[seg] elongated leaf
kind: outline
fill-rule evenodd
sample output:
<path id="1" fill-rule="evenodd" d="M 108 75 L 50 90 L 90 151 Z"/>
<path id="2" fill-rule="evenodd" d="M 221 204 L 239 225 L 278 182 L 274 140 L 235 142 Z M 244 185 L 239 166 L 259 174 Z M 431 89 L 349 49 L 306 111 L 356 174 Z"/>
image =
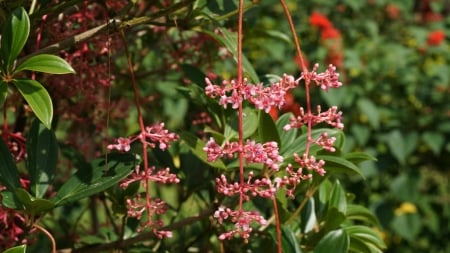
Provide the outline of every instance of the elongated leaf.
<path id="1" fill-rule="evenodd" d="M 282 226 L 282 246 L 283 252 L 297 253 L 301 253 L 300 244 L 296 237 L 294 233 L 290 228 L 286 226 Z"/>
<path id="2" fill-rule="evenodd" d="M 336 253 L 347 253 L 349 248 L 349 237 L 346 232 L 342 229 L 338 229 L 329 232 L 321 239 L 314 250 L 314 253 L 327 253 L 331 252 Z"/>
<path id="3" fill-rule="evenodd" d="M 5 23 L 3 27 L 1 39 L 1 56 L 3 60 L 4 68 L 6 71 L 10 71 L 13 63 L 18 56 L 22 50 L 26 42 L 29 35 L 30 29 L 30 23 L 29 18 L 24 8 L 21 7 L 14 10 L 11 15 Z"/>
<path id="4" fill-rule="evenodd" d="M 20 245 L 18 246 L 17 246 L 10 248 L 3 252 L 4 253 L 26 253 L 26 250 L 27 246 L 25 245 Z"/>
<path id="5" fill-rule="evenodd" d="M 46 199 L 32 197 L 26 190 L 22 188 L 18 188 L 16 191 L 16 195 L 17 197 L 24 206 L 26 211 L 31 214 L 31 216 L 41 215 L 52 210 L 54 208 L 54 204 L 50 201 Z"/>
<path id="6" fill-rule="evenodd" d="M 336 181 L 334 185 L 331 193 L 331 197 L 329 203 L 330 207 L 336 207 L 339 211 L 345 214 L 347 210 L 347 202 L 344 189 L 342 187 L 339 182 L 340 181 Z"/>
<path id="7" fill-rule="evenodd" d="M 347 153 L 343 155 L 343 158 L 355 164 L 357 164 L 366 161 L 374 161 L 378 160 L 374 157 L 366 153 L 362 152 L 354 152 L 350 153 Z"/>
<path id="8" fill-rule="evenodd" d="M 368 227 L 359 225 L 353 225 L 355 226 L 344 227 L 345 230 L 351 238 L 357 238 L 368 243 L 373 244 L 379 248 L 383 249 L 387 247 L 386 246 L 384 242 L 376 232 L 372 229 Z"/>
<path id="9" fill-rule="evenodd" d="M 343 158 L 337 156 L 325 155 L 319 155 L 315 158 L 324 160 L 326 162 L 325 167 L 328 173 L 344 173 L 352 175 L 356 174 L 364 178 L 364 177 L 359 167 L 356 166 L 356 165 L 349 161 Z"/>
<path id="10" fill-rule="evenodd" d="M 54 177 L 56 166 L 58 150 L 56 138 L 54 132 L 46 127 L 38 120 L 34 120 L 27 139 L 27 162 L 30 179 L 30 190 L 34 197 L 41 198 L 45 193 L 49 185 L 51 184 Z"/>
<path id="11" fill-rule="evenodd" d="M 0 183 L 5 186 L 6 186 L 8 190 L 13 192 L 17 189 L 16 188 L 20 187 L 19 174 L 14 161 L 13 160 L 11 153 L 7 146 L 4 142 L 2 138 L 0 138 Z"/>
<path id="12" fill-rule="evenodd" d="M 7 96 L 8 84 L 2 80 L 0 80 L 0 108 L 2 108 Z"/>
<path id="13" fill-rule="evenodd" d="M 48 93 L 42 85 L 38 82 L 34 80 L 28 79 L 16 79 L 12 81 L 27 102 L 37 117 L 47 128 L 51 129 L 51 123 L 53 115 L 53 107 L 51 99 Z"/>
<path id="14" fill-rule="evenodd" d="M 285 151 L 286 147 L 289 147 L 294 141 L 297 135 L 298 129 L 296 128 L 291 129 L 288 131 L 284 131 L 283 129 L 288 123 L 289 125 L 290 118 L 294 115 L 291 113 L 286 113 L 282 115 L 281 115 L 277 121 L 276 123 L 276 127 L 278 131 L 278 133 L 280 137 L 280 153 L 282 153 Z"/>
<path id="15" fill-rule="evenodd" d="M 258 129 L 260 138 L 262 143 L 273 141 L 277 142 L 278 144 L 281 143 L 280 136 L 279 136 L 277 128 L 273 119 L 269 114 L 264 112 L 265 111 L 260 111 L 259 116 L 259 127 Z"/>
<path id="16" fill-rule="evenodd" d="M 86 168 L 82 170 L 78 170 L 69 180 L 62 185 L 55 197 L 51 200 L 57 207 L 95 194 L 105 190 L 111 187 L 119 182 L 131 173 L 134 168 L 140 163 L 140 159 L 136 155 L 130 154 L 125 154 L 115 153 L 107 156 L 107 159 L 103 158 L 100 158 L 93 161 L 90 168 Z"/>
<path id="17" fill-rule="evenodd" d="M 27 59 L 22 63 L 15 69 L 15 73 L 19 72 L 23 70 L 27 70 L 47 73 L 54 74 L 62 74 L 75 73 L 75 70 L 63 59 L 57 56 L 48 54 L 42 54 L 36 55 L 31 57 Z"/>
<path id="18" fill-rule="evenodd" d="M 219 29 L 222 35 L 223 36 L 221 36 L 209 31 L 201 31 L 207 34 L 213 38 L 221 44 L 231 53 L 236 61 L 237 61 L 237 36 L 231 32 L 225 29 Z M 249 77 L 252 82 L 256 84 L 260 83 L 260 80 L 253 67 L 245 56 L 243 55 L 242 59 L 243 63 L 243 66 L 245 74 Z"/>
<path id="19" fill-rule="evenodd" d="M 187 143 L 190 148 L 190 149 L 194 155 L 207 164 L 213 167 L 225 170 L 227 168 L 225 164 L 220 160 L 214 161 L 215 162 L 210 162 L 208 161 L 206 152 L 202 150 L 205 146 L 205 142 L 199 139 L 191 133 L 186 132 L 181 134 L 181 139 L 186 143 Z"/>
<path id="20" fill-rule="evenodd" d="M 375 226 L 379 226 L 379 224 L 378 220 L 374 214 L 369 210 L 365 207 L 360 205 L 348 204 L 347 207 L 347 211 L 346 215 L 347 219 L 353 220 L 357 220 L 369 223 Z"/>

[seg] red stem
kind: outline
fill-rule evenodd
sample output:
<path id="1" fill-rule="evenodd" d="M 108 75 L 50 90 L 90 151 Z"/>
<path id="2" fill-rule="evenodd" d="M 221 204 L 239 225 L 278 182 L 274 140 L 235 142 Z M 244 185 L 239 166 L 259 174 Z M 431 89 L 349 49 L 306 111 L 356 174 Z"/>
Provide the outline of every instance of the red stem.
<path id="1" fill-rule="evenodd" d="M 279 216 L 277 204 L 276 199 L 275 197 L 272 197 L 272 204 L 274 209 L 275 221 L 276 230 L 277 244 L 277 253 L 282 253 L 282 245 L 281 232 L 281 228 L 279 220 Z"/>
<path id="2" fill-rule="evenodd" d="M 237 37 L 238 41 L 237 50 L 237 85 L 237 89 L 239 93 L 243 84 L 243 78 L 242 55 L 242 46 L 243 24 L 244 0 L 239 0 L 238 25 L 238 32 Z M 244 184 L 244 164 L 243 159 L 244 161 L 243 138 L 243 106 L 241 101 L 238 107 L 238 117 L 239 151 L 239 161 L 240 183 L 241 188 Z M 239 206 L 239 210 L 242 211 L 243 209 L 243 204 L 244 192 L 240 192 Z"/>
<path id="3" fill-rule="evenodd" d="M 298 56 L 300 60 L 301 68 L 302 72 L 307 76 L 308 71 L 303 55 L 300 45 L 299 41 L 293 21 L 288 8 L 284 0 L 280 0 L 280 4 L 281 4 L 284 11 L 289 24 L 290 29 L 293 37 L 296 50 Z M 305 154 L 308 156 L 312 140 L 312 125 L 311 118 L 312 114 L 311 109 L 310 93 L 309 88 L 310 80 L 305 77 L 305 86 L 306 100 L 307 112 L 306 112 L 308 124 L 307 125 L 307 140 Z"/>

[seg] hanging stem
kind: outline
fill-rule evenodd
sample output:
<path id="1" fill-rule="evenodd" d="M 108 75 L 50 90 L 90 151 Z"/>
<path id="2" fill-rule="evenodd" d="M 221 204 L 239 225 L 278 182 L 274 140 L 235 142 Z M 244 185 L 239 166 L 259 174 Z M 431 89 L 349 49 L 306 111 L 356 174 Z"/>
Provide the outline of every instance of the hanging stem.
<path id="1" fill-rule="evenodd" d="M 244 0 L 239 0 L 238 23 L 238 33 L 237 37 L 238 41 L 237 50 L 237 85 L 237 89 L 239 93 L 243 84 L 242 47 L 243 25 Z M 243 106 L 241 101 L 238 107 L 238 117 L 239 151 L 239 163 L 240 181 L 240 185 L 243 186 L 244 184 L 244 166 L 243 133 Z M 243 209 L 243 201 L 245 193 L 241 190 L 240 194 L 239 205 L 239 210 L 242 211 Z"/>

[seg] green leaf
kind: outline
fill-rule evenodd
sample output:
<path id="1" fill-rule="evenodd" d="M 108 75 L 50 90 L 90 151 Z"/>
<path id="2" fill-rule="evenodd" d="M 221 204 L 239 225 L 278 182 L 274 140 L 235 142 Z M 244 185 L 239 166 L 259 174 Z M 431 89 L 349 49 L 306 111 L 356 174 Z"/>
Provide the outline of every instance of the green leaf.
<path id="1" fill-rule="evenodd" d="M 6 186 L 8 190 L 14 192 L 17 188 L 21 186 L 19 179 L 19 174 L 12 156 L 10 151 L 6 144 L 4 142 L 2 138 L 0 138 L 0 183 L 5 186 Z"/>
<path id="2" fill-rule="evenodd" d="M 377 159 L 367 153 L 363 152 L 353 152 L 351 153 L 347 153 L 343 155 L 343 158 L 355 164 L 358 164 L 365 161 L 376 161 Z"/>
<path id="3" fill-rule="evenodd" d="M 317 223 L 317 218 L 315 208 L 315 199 L 313 198 L 309 198 L 307 203 L 301 213 L 301 224 L 303 233 L 307 233 L 313 230 Z"/>
<path id="4" fill-rule="evenodd" d="M 8 87 L 8 83 L 7 83 L 2 80 L 0 80 L 0 108 L 2 108 L 6 99 L 7 95 Z"/>
<path id="5" fill-rule="evenodd" d="M 435 155 L 439 155 L 444 145 L 445 141 L 445 137 L 442 133 L 430 132 L 426 132 L 422 134 L 422 139 L 424 142 L 431 150 Z"/>
<path id="6" fill-rule="evenodd" d="M 52 200 L 56 207 L 67 204 L 95 194 L 105 190 L 111 187 L 119 182 L 131 173 L 135 167 L 140 163 L 140 158 L 133 154 L 125 153 L 124 154 L 118 153 L 108 154 L 107 157 L 100 158 L 93 161 L 90 168 L 85 168 L 76 172 L 69 180 L 64 183 Z"/>
<path id="7" fill-rule="evenodd" d="M 25 245 L 18 245 L 20 246 L 16 246 L 8 249 L 3 252 L 4 253 L 26 253 L 26 250 L 27 246 Z"/>
<path id="8" fill-rule="evenodd" d="M 330 207 L 335 207 L 337 208 L 339 212 L 341 212 L 345 214 L 347 210 L 347 202 L 344 189 L 341 186 L 338 180 L 334 184 L 331 194 L 330 200 L 329 203 Z"/>
<path id="9" fill-rule="evenodd" d="M 63 59 L 57 56 L 48 54 L 41 54 L 30 57 L 23 62 L 15 69 L 14 74 L 23 70 L 27 70 L 40 72 L 54 74 L 64 74 L 75 73 L 75 70 Z"/>
<path id="10" fill-rule="evenodd" d="M 181 64 L 180 66 L 185 76 L 195 84 L 196 84 L 199 86 L 204 87 L 205 85 L 205 80 L 206 76 L 201 70 L 194 66 L 189 64 Z"/>
<path id="11" fill-rule="evenodd" d="M 300 244 L 297 239 L 297 238 L 294 233 L 290 228 L 286 226 L 282 226 L 282 246 L 283 252 L 297 253 L 301 253 Z"/>
<path id="12" fill-rule="evenodd" d="M 17 197 L 24 206 L 26 211 L 30 213 L 32 217 L 39 215 L 41 215 L 48 212 L 52 210 L 55 206 L 52 202 L 46 199 L 36 198 L 30 195 L 30 193 L 26 191 L 26 190 L 22 188 L 18 188 L 16 191 L 16 195 Z"/>
<path id="13" fill-rule="evenodd" d="M 237 35 L 231 32 L 226 29 L 223 29 L 219 28 L 219 32 L 223 35 L 221 36 L 215 33 L 208 31 L 202 31 L 210 36 L 227 48 L 227 49 L 233 56 L 236 61 L 237 61 Z M 244 73 L 250 78 L 251 82 L 255 83 L 256 84 L 260 83 L 260 81 L 257 74 L 253 67 L 245 56 L 243 54 L 242 59 L 242 60 L 244 71 Z"/>
<path id="14" fill-rule="evenodd" d="M 264 112 L 265 111 L 260 111 L 259 114 L 259 126 L 258 131 L 261 142 L 264 143 L 271 141 L 273 141 L 279 144 L 281 143 L 280 136 L 279 136 L 277 128 L 273 119 L 269 114 Z"/>
<path id="15" fill-rule="evenodd" d="M 359 167 L 354 164 L 351 162 L 343 158 L 338 156 L 324 155 L 317 155 L 315 158 L 320 159 L 325 161 L 325 168 L 327 171 L 327 173 L 345 173 L 350 175 L 354 175 L 356 174 L 364 178 L 364 177 Z"/>
<path id="16" fill-rule="evenodd" d="M 11 15 L 5 23 L 2 30 L 1 45 L 0 51 L 4 66 L 4 70 L 8 72 L 10 71 L 14 61 L 18 56 L 22 50 L 26 42 L 30 32 L 30 21 L 28 16 L 24 8 L 21 7 L 14 10 Z"/>
<path id="17" fill-rule="evenodd" d="M 360 225 L 355 225 L 353 226 L 349 226 L 344 228 L 344 229 L 348 234 L 351 238 L 359 239 L 359 240 L 363 241 L 367 244 L 372 244 L 381 249 L 387 248 L 384 242 L 378 234 L 372 229 L 368 227 Z"/>
<path id="18" fill-rule="evenodd" d="M 58 149 L 56 137 L 53 131 L 47 128 L 38 120 L 34 120 L 30 129 L 27 140 L 27 163 L 30 179 L 30 190 L 34 197 L 41 198 L 46 193 L 48 186 L 52 183 L 55 173 L 58 151 Z"/>
<path id="19" fill-rule="evenodd" d="M 314 250 L 314 253 L 327 253 L 331 252 L 336 253 L 347 253 L 349 248 L 349 237 L 344 229 L 338 229 L 329 232 L 321 239 Z"/>
<path id="20" fill-rule="evenodd" d="M 420 233 L 423 226 L 423 217 L 420 215 L 416 213 L 410 213 L 406 214 L 403 214 L 395 217 L 392 223 L 392 230 L 403 238 L 404 238 L 409 241 L 412 242 L 416 239 L 419 234 Z"/>
<path id="21" fill-rule="evenodd" d="M 202 150 L 205 146 L 205 143 L 194 135 L 188 132 L 185 132 L 180 135 L 182 140 L 190 147 L 190 149 L 194 155 L 198 157 L 200 160 L 213 167 L 225 170 L 227 168 L 226 165 L 221 161 L 223 160 L 219 160 L 212 162 L 208 161 L 206 152 Z"/>
<path id="22" fill-rule="evenodd" d="M 368 223 L 375 226 L 379 226 L 379 224 L 378 220 L 374 214 L 364 206 L 352 204 L 348 204 L 347 207 L 346 217 L 350 220 L 357 220 Z"/>
<path id="23" fill-rule="evenodd" d="M 280 153 L 282 153 L 285 151 L 285 147 L 287 147 L 291 145 L 297 136 L 298 130 L 297 128 L 293 128 L 288 131 L 284 131 L 283 129 L 288 123 L 289 125 L 290 118 L 294 115 L 291 113 L 286 113 L 282 115 L 281 115 L 278 120 L 277 119 L 276 125 L 280 139 Z"/>
<path id="24" fill-rule="evenodd" d="M 52 102 L 50 96 L 43 86 L 38 82 L 34 80 L 28 79 L 16 79 L 12 81 L 27 102 L 37 117 L 47 128 L 51 129 L 51 123 L 53 115 L 53 107 Z"/>

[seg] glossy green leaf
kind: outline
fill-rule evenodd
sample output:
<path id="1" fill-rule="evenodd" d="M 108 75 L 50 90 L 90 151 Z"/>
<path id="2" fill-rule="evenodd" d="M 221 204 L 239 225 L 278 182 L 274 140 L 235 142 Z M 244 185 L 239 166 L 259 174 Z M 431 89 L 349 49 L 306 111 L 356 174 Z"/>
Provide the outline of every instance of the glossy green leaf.
<path id="1" fill-rule="evenodd" d="M 367 153 L 361 152 L 353 152 L 351 153 L 347 153 L 342 156 L 345 159 L 355 164 L 358 164 L 365 161 L 376 161 L 377 159 Z"/>
<path id="2" fill-rule="evenodd" d="M 300 244 L 296 237 L 294 233 L 290 228 L 286 226 L 282 226 L 282 246 L 283 252 L 297 253 L 301 253 Z"/>
<path id="3" fill-rule="evenodd" d="M 7 83 L 2 80 L 0 80 L 0 108 L 2 108 L 7 96 L 8 88 L 8 83 Z"/>
<path id="4" fill-rule="evenodd" d="M 116 184 L 129 175 L 140 162 L 140 160 L 136 155 L 127 153 L 122 154 L 120 153 L 115 153 L 107 155 L 106 160 L 105 157 L 99 158 L 93 161 L 90 168 L 85 168 L 76 172 L 69 180 L 64 183 L 52 200 L 56 207 L 67 204 L 95 194 L 105 190 Z"/>
<path id="5" fill-rule="evenodd" d="M 279 136 L 277 128 L 273 119 L 269 114 L 264 112 L 265 111 L 260 111 L 259 116 L 259 127 L 258 129 L 259 137 L 262 143 L 267 143 L 265 142 L 273 141 L 277 143 L 281 143 L 280 136 Z"/>
<path id="6" fill-rule="evenodd" d="M 338 156 L 324 155 L 317 155 L 316 158 L 320 159 L 325 161 L 325 170 L 327 170 L 327 173 L 343 173 L 351 175 L 358 175 L 364 178 L 364 177 L 359 167 L 354 164 L 351 162 L 343 158 Z"/>
<path id="7" fill-rule="evenodd" d="M 22 50 L 28 38 L 30 31 L 30 21 L 28 16 L 24 8 L 21 7 L 14 10 L 11 15 L 4 24 L 2 31 L 1 42 L 1 47 L 0 51 L 4 66 L 3 66 L 6 71 L 10 71 L 12 67 L 13 63 L 18 56 Z"/>
<path id="8" fill-rule="evenodd" d="M 346 218 L 344 213 L 340 211 L 335 207 L 329 207 L 327 211 L 326 215 L 323 220 L 323 230 L 328 231 L 334 230 L 340 227 L 345 220 Z"/>
<path id="9" fill-rule="evenodd" d="M 204 148 L 206 143 L 198 138 L 194 135 L 190 133 L 186 132 L 185 132 L 181 134 L 181 138 L 190 148 L 190 149 L 194 155 L 207 164 L 213 167 L 225 170 L 227 168 L 225 164 L 220 160 L 214 161 L 215 162 L 210 162 L 208 161 L 206 152 L 202 150 Z"/>
<path id="10" fill-rule="evenodd" d="M 5 143 L 4 142 L 2 138 L 0 138 L 0 181 L 1 185 L 3 185 L 7 187 L 7 189 L 13 192 L 19 187 L 21 186 L 19 179 L 19 174 L 16 166 L 12 156 L 9 149 Z"/>
<path id="11" fill-rule="evenodd" d="M 220 32 L 223 35 L 221 36 L 215 33 L 207 31 L 201 31 L 207 34 L 213 38 L 225 47 L 233 56 L 236 61 L 237 61 L 237 35 L 233 33 L 226 29 L 223 29 L 219 28 Z M 244 54 L 242 57 L 242 61 L 244 70 L 244 74 L 250 78 L 251 82 L 255 83 L 256 84 L 260 83 L 260 81 L 257 74 L 253 67 L 245 56 Z"/>
<path id="12" fill-rule="evenodd" d="M 284 131 L 283 128 L 290 122 L 290 118 L 294 115 L 291 113 L 285 113 L 279 117 L 276 123 L 276 127 L 278 131 L 279 137 L 280 135 L 280 153 L 282 153 L 285 151 L 285 147 L 287 147 L 291 145 L 294 141 L 296 137 L 298 132 L 297 128 L 290 129 L 289 131 Z"/>
<path id="13" fill-rule="evenodd" d="M 347 253 L 349 248 L 349 237 L 344 229 L 338 229 L 329 232 L 321 239 L 317 245 L 314 250 L 314 253 L 331 253 L 329 252 L 338 253 Z"/>
<path id="14" fill-rule="evenodd" d="M 344 229 L 348 234 L 351 238 L 357 238 L 367 243 L 368 244 L 372 244 L 381 249 L 387 248 L 386 247 L 386 245 L 379 235 L 372 229 L 366 226 L 359 225 L 355 225 L 353 226 L 349 226 L 344 228 Z"/>
<path id="15" fill-rule="evenodd" d="M 283 149 L 281 153 L 285 158 L 290 157 L 295 153 L 300 154 L 301 154 L 305 151 L 306 147 L 306 142 L 307 136 L 306 132 L 295 139 L 290 145 L 283 147 Z M 311 135 L 313 139 L 317 139 L 321 134 L 325 132 L 327 133 L 329 137 L 336 137 L 338 140 L 343 134 L 341 130 L 333 129 L 313 129 Z M 310 152 L 313 154 L 319 150 L 322 149 L 316 145 L 312 145 Z"/>
<path id="16" fill-rule="evenodd" d="M 412 242 L 416 239 L 420 232 L 424 224 L 423 223 L 423 217 L 422 217 L 417 213 L 406 213 L 408 214 L 403 214 L 395 217 L 392 223 L 392 230 L 403 238 L 411 242 Z"/>
<path id="17" fill-rule="evenodd" d="M 28 79 L 16 79 L 12 81 L 29 105 L 37 117 L 46 127 L 50 129 L 53 115 L 53 108 L 52 101 L 49 94 L 43 86 L 38 82 L 34 80 Z"/>
<path id="18" fill-rule="evenodd" d="M 359 205 L 352 204 L 348 204 L 347 207 L 346 217 L 350 220 L 356 220 L 368 223 L 375 226 L 379 226 L 379 223 L 377 218 L 376 217 L 370 210 L 363 206 Z"/>
<path id="19" fill-rule="evenodd" d="M 336 181 L 333 186 L 329 203 L 330 207 L 336 207 L 339 211 L 340 212 L 345 214 L 347 211 L 347 200 L 345 194 L 345 192 L 341 185 L 339 181 Z"/>
<path id="20" fill-rule="evenodd" d="M 27 246 L 24 244 L 25 245 L 21 245 L 10 248 L 2 252 L 5 253 L 26 253 Z"/>
<path id="21" fill-rule="evenodd" d="M 16 195 L 19 200 L 24 206 L 26 211 L 32 215 L 30 216 L 35 216 L 44 214 L 52 210 L 55 206 L 52 202 L 46 199 L 39 198 L 35 198 L 31 196 L 29 192 L 22 188 L 18 188 L 16 191 Z"/>
<path id="22" fill-rule="evenodd" d="M 301 213 L 301 224 L 303 233 L 307 233 L 313 230 L 316 225 L 318 221 L 317 220 L 315 206 L 315 199 L 313 198 L 309 198 L 307 203 Z"/>
<path id="23" fill-rule="evenodd" d="M 75 73 L 75 70 L 63 59 L 57 56 L 48 54 L 41 54 L 30 57 L 23 62 L 15 69 L 15 73 L 19 72 L 23 70 L 27 70 L 46 73 L 55 74 L 64 74 Z"/>
<path id="24" fill-rule="evenodd" d="M 38 120 L 34 120 L 30 129 L 27 140 L 27 163 L 30 179 L 30 190 L 34 197 L 41 198 L 46 193 L 48 186 L 52 183 L 55 173 L 58 151 L 56 136 L 52 130 L 47 128 Z"/>

